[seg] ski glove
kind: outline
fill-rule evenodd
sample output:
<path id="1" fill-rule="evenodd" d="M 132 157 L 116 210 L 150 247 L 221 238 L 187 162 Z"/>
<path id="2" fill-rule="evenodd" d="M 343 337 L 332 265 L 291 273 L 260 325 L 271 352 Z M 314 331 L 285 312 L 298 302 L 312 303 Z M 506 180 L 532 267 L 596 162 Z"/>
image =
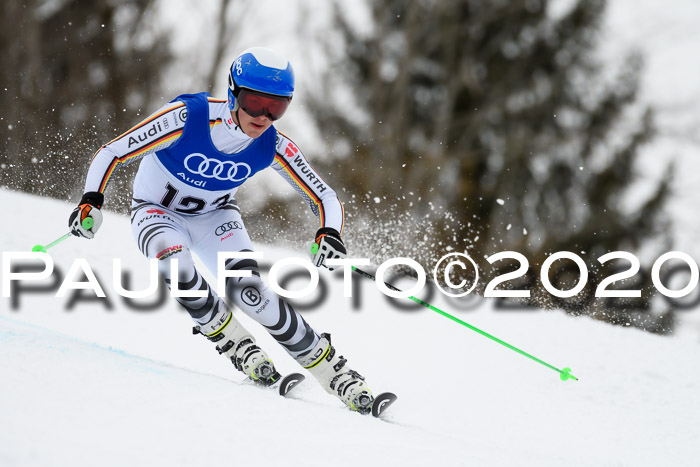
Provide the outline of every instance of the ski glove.
<path id="1" fill-rule="evenodd" d="M 345 246 L 340 236 L 339 232 L 332 228 L 325 227 L 317 230 L 315 244 L 318 247 L 313 247 L 316 251 L 312 257 L 312 261 L 315 266 L 319 267 L 323 266 L 332 271 L 335 267 L 329 266 L 325 263 L 326 259 L 333 258 L 345 258 L 347 253 Z"/>
<path id="2" fill-rule="evenodd" d="M 68 224 L 72 235 L 92 239 L 101 225 L 103 219 L 100 209 L 103 205 L 104 195 L 98 192 L 86 192 L 83 196 L 79 204 L 70 215 Z"/>

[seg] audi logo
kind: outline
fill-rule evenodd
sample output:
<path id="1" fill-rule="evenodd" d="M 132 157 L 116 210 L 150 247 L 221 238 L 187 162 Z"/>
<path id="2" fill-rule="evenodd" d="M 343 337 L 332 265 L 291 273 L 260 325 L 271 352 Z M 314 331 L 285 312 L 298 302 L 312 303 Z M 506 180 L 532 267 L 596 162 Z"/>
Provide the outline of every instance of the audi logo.
<path id="1" fill-rule="evenodd" d="M 186 157 L 184 161 L 185 168 L 191 173 L 206 178 L 213 178 L 217 180 L 236 182 L 242 181 L 248 178 L 251 174 L 252 170 L 248 164 L 240 162 L 238 163 L 231 161 L 222 161 L 217 159 L 209 158 L 202 154 L 198 153 L 193 153 Z"/>
<path id="2" fill-rule="evenodd" d="M 216 235 L 220 236 L 229 231 L 237 229 L 242 229 L 242 228 L 241 224 L 237 221 L 233 221 L 224 224 L 216 228 L 215 233 Z"/>

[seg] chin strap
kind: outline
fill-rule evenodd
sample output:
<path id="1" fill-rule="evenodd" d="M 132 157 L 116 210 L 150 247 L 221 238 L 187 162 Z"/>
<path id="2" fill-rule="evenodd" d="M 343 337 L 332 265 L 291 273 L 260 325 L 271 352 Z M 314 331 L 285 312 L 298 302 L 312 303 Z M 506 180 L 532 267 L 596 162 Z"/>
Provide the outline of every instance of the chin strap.
<path id="1" fill-rule="evenodd" d="M 233 123 L 236 123 L 236 127 L 242 132 L 247 135 L 240 124 L 240 119 L 238 114 L 239 110 L 238 105 L 235 111 L 236 120 L 237 121 Z"/>

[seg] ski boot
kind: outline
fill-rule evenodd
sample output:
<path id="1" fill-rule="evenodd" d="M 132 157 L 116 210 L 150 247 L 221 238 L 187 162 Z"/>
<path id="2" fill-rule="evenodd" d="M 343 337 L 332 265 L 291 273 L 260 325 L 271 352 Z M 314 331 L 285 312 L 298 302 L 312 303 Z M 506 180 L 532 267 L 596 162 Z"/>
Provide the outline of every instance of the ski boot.
<path id="1" fill-rule="evenodd" d="M 201 334 L 211 341 L 217 343 L 216 350 L 230 359 L 236 369 L 244 373 L 254 382 L 263 386 L 270 386 L 277 382 L 281 377 L 280 373 L 275 368 L 273 363 L 262 349 L 257 346 L 254 339 L 247 331 L 235 318 L 229 310 L 218 311 L 211 323 L 201 326 L 196 326 L 192 329 L 194 334 Z"/>
<path id="2" fill-rule="evenodd" d="M 324 333 L 316 346 L 304 354 L 296 358 L 297 362 L 310 372 L 327 392 L 336 396 L 346 405 L 353 410 L 365 414 L 370 412 L 374 398 L 371 391 L 365 382 L 363 376 L 347 367 L 347 360 L 337 353 L 335 348 L 331 344 L 330 334 Z"/>

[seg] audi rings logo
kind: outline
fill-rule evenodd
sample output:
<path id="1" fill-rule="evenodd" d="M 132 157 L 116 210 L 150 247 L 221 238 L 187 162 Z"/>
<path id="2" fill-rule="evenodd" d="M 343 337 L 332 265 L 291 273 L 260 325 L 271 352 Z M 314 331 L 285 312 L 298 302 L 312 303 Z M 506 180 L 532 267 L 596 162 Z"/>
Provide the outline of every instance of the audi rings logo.
<path id="1" fill-rule="evenodd" d="M 191 173 L 206 178 L 212 178 L 223 181 L 240 182 L 251 176 L 252 170 L 248 164 L 242 162 L 238 163 L 231 161 L 222 161 L 217 159 L 209 158 L 200 153 L 193 153 L 186 157 L 184 161 L 185 168 Z"/>
<path id="2" fill-rule="evenodd" d="M 224 224 L 223 224 L 216 228 L 215 233 L 218 237 L 229 231 L 231 231 L 237 229 L 242 229 L 242 228 L 241 224 L 237 221 L 231 221 L 233 222 L 228 222 Z"/>

